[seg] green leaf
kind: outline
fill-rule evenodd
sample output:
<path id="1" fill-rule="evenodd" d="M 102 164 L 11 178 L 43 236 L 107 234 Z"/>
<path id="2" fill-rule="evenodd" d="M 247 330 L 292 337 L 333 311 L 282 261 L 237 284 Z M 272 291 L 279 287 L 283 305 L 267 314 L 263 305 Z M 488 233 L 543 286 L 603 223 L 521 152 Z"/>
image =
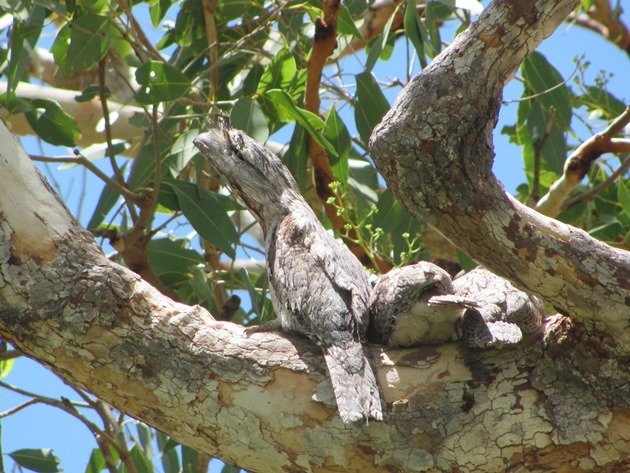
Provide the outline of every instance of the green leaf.
<path id="1" fill-rule="evenodd" d="M 367 144 L 373 129 L 381 120 L 390 107 L 378 84 L 371 73 L 367 72 L 363 72 L 356 76 L 357 86 L 357 103 L 355 109 L 355 119 L 357 129 L 364 143 Z"/>
<path id="2" fill-rule="evenodd" d="M 102 451 L 98 448 L 94 448 L 91 454 L 87 465 L 84 473 L 101 473 L 106 467 L 106 463 Z"/>
<path id="3" fill-rule="evenodd" d="M 231 111 L 230 118 L 232 126 L 243 131 L 258 142 L 263 143 L 268 139 L 269 134 L 269 130 L 265 116 L 258 102 L 250 97 L 245 96 L 238 99 Z"/>
<path id="4" fill-rule="evenodd" d="M 176 448 L 179 444 L 170 437 L 156 430 L 156 438 L 164 473 L 179 473 L 180 470 L 179 465 L 179 457 Z"/>
<path id="5" fill-rule="evenodd" d="M 238 273 L 238 277 L 242 282 L 250 297 L 251 309 L 248 314 L 254 313 L 256 315 L 255 319 L 248 320 L 248 324 L 261 324 L 271 319 L 274 313 L 273 308 L 269 305 L 270 299 L 267 297 L 269 280 L 267 276 L 266 271 L 261 274 L 254 280 L 246 269 L 242 268 Z"/>
<path id="6" fill-rule="evenodd" d="M 405 217 L 405 212 L 400 203 L 389 189 L 386 189 L 381 195 L 377 204 L 378 211 L 373 220 L 373 226 L 381 228 L 387 232 L 391 232 L 402 223 Z"/>
<path id="7" fill-rule="evenodd" d="M 245 78 L 243 82 L 242 94 L 245 96 L 250 96 L 255 94 L 265 69 L 262 65 L 256 63 L 252 65 L 251 69 Z"/>
<path id="8" fill-rule="evenodd" d="M 369 52 L 364 70 L 366 72 L 370 72 L 373 68 L 386 46 L 389 37 L 392 24 L 397 15 L 392 14 L 386 23 L 382 32 L 375 40 L 370 42 Z"/>
<path id="9" fill-rule="evenodd" d="M 69 37 L 70 42 L 67 47 L 67 51 L 60 63 L 61 68 L 64 74 L 68 75 L 73 72 L 85 70 L 91 68 L 105 56 L 111 43 L 110 18 L 92 13 L 88 13 L 72 20 Z M 65 40 L 67 33 L 65 33 L 61 40 Z"/>
<path id="10" fill-rule="evenodd" d="M 267 92 L 273 89 L 280 89 L 284 91 L 290 90 L 297 73 L 297 68 L 295 59 L 293 55 L 287 48 L 283 48 L 272 58 L 271 62 L 265 70 L 260 80 L 258 87 L 258 94 L 263 95 Z"/>
<path id="11" fill-rule="evenodd" d="M 47 449 L 24 449 L 16 450 L 8 454 L 18 465 L 29 470 L 41 473 L 54 473 L 63 471 L 59 467 L 60 460 L 53 452 L 51 449 Z"/>
<path id="12" fill-rule="evenodd" d="M 51 144 L 71 147 L 75 146 L 75 141 L 80 135 L 80 130 L 74 118 L 66 113 L 57 103 L 49 100 L 40 99 L 32 100 L 33 110 L 25 113 L 28 123 L 38 135 L 42 139 Z"/>
<path id="13" fill-rule="evenodd" d="M 556 112 L 555 125 L 563 132 L 569 129 L 572 116 L 571 95 L 569 88 L 564 83 L 564 79 L 560 74 L 546 59 L 543 55 L 537 52 L 534 52 L 526 58 L 522 65 L 522 75 L 527 87 L 525 92 L 528 96 L 539 94 L 534 100 L 539 103 L 543 110 L 548 113 L 551 107 L 555 108 Z"/>
<path id="14" fill-rule="evenodd" d="M 136 469 L 136 473 L 153 473 L 154 469 L 151 460 L 139 444 L 136 443 L 132 448 L 130 452 L 131 459 Z"/>
<path id="15" fill-rule="evenodd" d="M 197 468 L 197 464 L 198 452 L 190 447 L 182 445 L 182 473 L 200 473 Z"/>
<path id="16" fill-rule="evenodd" d="M 87 229 L 95 229 L 101 225 L 107 215 L 119 199 L 120 193 L 113 187 L 107 184 L 105 184 L 91 218 L 87 225 Z M 124 173 L 129 162 L 125 162 L 120 170 Z"/>
<path id="17" fill-rule="evenodd" d="M 170 151 L 170 155 L 165 162 L 168 167 L 171 176 L 175 178 L 180 175 L 181 172 L 193 157 L 199 153 L 193 142 L 194 138 L 200 134 L 200 130 L 197 128 L 189 128 L 182 133 L 176 140 L 171 147 Z"/>
<path id="18" fill-rule="evenodd" d="M 301 125 L 296 124 L 290 141 L 288 150 L 283 157 L 283 162 L 287 167 L 295 179 L 301 192 L 305 192 L 307 185 L 307 166 L 309 158 L 306 139 L 306 131 Z"/>
<path id="19" fill-rule="evenodd" d="M 418 22 L 418 17 L 416 7 L 416 0 L 407 0 L 403 22 L 406 35 L 412 43 L 421 63 L 422 68 L 425 68 L 427 64 L 425 57 L 424 45 Z"/>
<path id="20" fill-rule="evenodd" d="M 173 4 L 173 0 L 159 0 L 151 2 L 150 1 L 149 12 L 150 17 L 153 27 L 157 29 L 171 5 Z"/>
<path id="21" fill-rule="evenodd" d="M 15 358 L 12 358 L 0 361 L 0 379 L 6 377 L 11 371 L 13 367 L 15 362 Z"/>
<path id="22" fill-rule="evenodd" d="M 199 267 L 192 267 L 191 272 L 192 278 L 188 281 L 188 285 L 191 290 L 190 294 L 186 300 L 186 303 L 190 304 L 197 303 L 208 309 L 211 313 L 218 314 L 220 311 L 216 304 L 212 286 L 209 280 L 208 275 L 205 270 Z"/>
<path id="23" fill-rule="evenodd" d="M 100 87 L 97 85 L 89 85 L 83 90 L 81 94 L 74 97 L 75 101 L 80 103 L 89 101 L 96 97 L 98 97 L 100 93 Z M 112 92 L 108 89 L 110 88 L 105 87 L 105 93 L 106 97 L 110 97 Z"/>
<path id="24" fill-rule="evenodd" d="M 170 185 L 176 194 L 182 212 L 199 235 L 224 252 L 231 258 L 235 257 L 234 245 L 239 239 L 236 229 L 227 214 L 227 210 L 223 204 L 224 200 L 218 198 L 216 194 L 194 184 L 174 180 L 161 185 Z"/>
<path id="25" fill-rule="evenodd" d="M 338 14 L 337 21 L 337 30 L 339 34 L 350 35 L 355 38 L 361 38 L 361 34 L 357 28 L 351 15 L 347 7 L 343 4 L 341 4 Z"/>
<path id="26" fill-rule="evenodd" d="M 348 159 L 352 146 L 351 137 L 345 125 L 338 114 L 335 108 L 331 108 L 326 121 L 327 126 L 324 132 L 324 136 L 337 151 L 338 157 L 330 157 L 330 164 L 336 179 L 343 184 L 347 183 L 349 172 L 349 166 Z"/>
<path id="27" fill-rule="evenodd" d="M 337 151 L 318 131 L 326 126 L 325 122 L 317 115 L 297 106 L 291 96 L 283 90 L 268 90 L 265 95 L 271 102 L 282 121 L 289 122 L 295 121 L 304 127 L 311 137 L 327 151 L 331 156 L 337 156 Z"/>
<path id="28" fill-rule="evenodd" d="M 160 192 L 158 196 L 158 202 L 169 209 L 175 211 L 182 211 L 177 196 L 173 189 L 173 186 L 188 187 L 190 192 L 198 188 L 198 184 L 181 181 L 177 179 L 165 178 L 162 181 L 163 186 L 160 187 Z M 241 210 L 244 208 L 229 196 L 218 193 L 214 193 L 206 189 L 206 191 L 213 195 L 213 197 L 219 201 L 222 207 L 229 211 Z"/>
<path id="29" fill-rule="evenodd" d="M 136 72 L 136 79 L 141 86 L 135 97 L 140 103 L 147 104 L 151 104 L 163 101 L 169 101 L 174 100 L 182 96 L 188 89 L 191 85 L 189 80 L 178 69 L 171 65 L 163 62 L 151 60 L 141 65 Z"/>
<path id="30" fill-rule="evenodd" d="M 153 440 L 151 428 L 142 422 L 136 422 L 136 427 L 138 434 L 138 438 L 140 442 L 142 449 L 148 457 L 152 457 L 152 440 Z"/>
<path id="31" fill-rule="evenodd" d="M 545 165 L 544 169 L 552 171 L 559 176 L 563 171 L 567 148 L 563 132 L 556 126 L 552 126 L 549 133 L 547 134 L 549 115 L 542 107 L 540 103 L 536 100 L 531 107 L 526 121 L 526 125 L 533 147 L 540 141 L 544 139 L 544 144 L 540 151 L 540 155 L 542 160 Z"/>
<path id="32" fill-rule="evenodd" d="M 608 216 L 604 216 L 600 219 L 605 222 L 591 229 L 587 232 L 593 237 L 605 241 L 612 242 L 618 239 L 622 233 L 623 227 L 619 220 L 616 218 Z"/>
<path id="33" fill-rule="evenodd" d="M 479 265 L 467 254 L 459 249 L 457 249 L 457 257 L 460 265 L 465 271 L 469 271 L 473 269 Z"/>
<path id="34" fill-rule="evenodd" d="M 618 185 L 618 199 L 622 207 L 623 211 L 626 215 L 630 216 L 630 181 L 620 181 Z"/>
<path id="35" fill-rule="evenodd" d="M 584 94 L 576 97 L 575 100 L 577 105 L 585 105 L 589 111 L 597 110 L 601 111 L 605 120 L 611 120 L 620 115 L 625 110 L 625 104 L 611 93 L 599 87 L 589 86 Z"/>
<path id="36" fill-rule="evenodd" d="M 189 241 L 183 238 L 179 239 L 165 238 L 154 238 L 149 243 L 147 247 L 147 255 L 153 271 L 162 279 L 163 278 L 173 283 L 182 282 L 190 277 L 191 267 L 204 263 L 203 257 L 197 252 L 187 247 Z"/>
<path id="37" fill-rule="evenodd" d="M 6 73 L 8 82 L 7 91 L 10 93 L 14 91 L 18 83 L 23 77 L 26 71 L 30 52 L 34 49 L 41 33 L 46 15 L 46 9 L 39 5 L 33 5 L 30 10 L 28 16 L 25 21 L 14 16 L 12 27 L 10 31 L 9 42 L 9 46 L 11 53 Z"/>
<path id="38" fill-rule="evenodd" d="M 370 207 L 378 201 L 379 196 L 375 190 L 379 186 L 377 174 L 374 166 L 369 162 L 363 159 L 349 159 L 349 173 L 348 186 L 351 188 L 356 199 L 357 208 L 364 211 L 368 211 Z"/>

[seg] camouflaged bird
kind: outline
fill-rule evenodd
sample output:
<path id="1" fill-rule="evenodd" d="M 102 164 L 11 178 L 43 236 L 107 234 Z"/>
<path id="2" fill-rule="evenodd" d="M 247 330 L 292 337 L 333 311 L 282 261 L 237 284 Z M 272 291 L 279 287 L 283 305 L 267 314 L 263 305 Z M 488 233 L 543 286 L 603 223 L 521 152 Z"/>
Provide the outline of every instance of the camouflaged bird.
<path id="1" fill-rule="evenodd" d="M 276 156 L 243 133 L 224 123 L 222 132 L 213 131 L 199 135 L 193 142 L 226 180 L 234 192 L 253 214 L 263 229 L 271 297 L 280 327 L 285 331 L 303 335 L 322 347 L 341 419 L 346 423 L 370 419 L 383 420 L 383 410 L 379 389 L 364 346 L 368 320 L 368 304 L 370 287 L 367 273 L 353 254 L 326 231 L 301 195 L 295 181 L 288 170 Z"/>
<path id="2" fill-rule="evenodd" d="M 455 337 L 456 323 L 466 310 L 477 307 L 477 301 L 454 294 L 451 278 L 446 271 L 432 263 L 422 261 L 411 265 L 392 269 L 380 277 L 371 293 L 370 300 L 370 311 L 371 317 L 368 336 L 371 341 L 390 347 L 409 347 L 443 343 L 451 340 Z"/>

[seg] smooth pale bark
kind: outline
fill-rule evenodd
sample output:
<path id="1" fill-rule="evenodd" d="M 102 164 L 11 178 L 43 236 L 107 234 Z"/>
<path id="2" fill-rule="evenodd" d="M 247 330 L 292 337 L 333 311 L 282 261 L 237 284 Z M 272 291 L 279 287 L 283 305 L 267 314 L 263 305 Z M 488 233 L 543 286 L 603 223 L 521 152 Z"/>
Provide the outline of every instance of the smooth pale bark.
<path id="1" fill-rule="evenodd" d="M 378 376 L 390 413 L 388 421 L 364 426 L 343 426 L 333 406 L 310 400 L 314 391 L 321 398 L 330 398 L 323 361 L 317 349 L 306 340 L 267 332 L 246 336 L 240 326 L 214 321 L 206 310 L 173 303 L 129 271 L 105 259 L 89 234 L 79 227 L 32 166 L 22 149 L 4 127 L 0 131 L 0 336 L 79 386 L 85 387 L 109 403 L 196 448 L 253 471 L 503 471 L 530 471 L 534 470 L 591 471 L 597 468 L 622 471 L 630 458 L 630 437 L 626 431 L 630 416 L 628 363 L 616 353 L 613 335 L 591 333 L 561 317 L 548 321 L 545 340 L 533 339 L 509 349 L 468 352 L 457 344 L 384 352 L 373 346 L 372 353 L 378 361 Z"/>
<path id="2" fill-rule="evenodd" d="M 85 146 L 106 141 L 102 123 L 103 111 L 100 101 L 96 98 L 85 102 L 78 102 L 74 99 L 82 92 L 26 83 L 19 83 L 15 92 L 18 97 L 26 99 L 45 99 L 57 102 L 65 112 L 74 117 L 82 135 L 76 140 L 77 145 Z M 134 125 L 132 121 L 140 122 L 145 114 L 145 110 L 138 106 L 121 104 L 111 99 L 108 103 L 110 114 L 112 136 L 117 139 L 130 140 L 139 140 L 143 137 L 144 128 Z M 13 133 L 17 135 L 35 135 L 24 114 L 22 113 L 12 115 L 5 107 L 0 107 L 0 118 L 7 121 Z M 7 82 L 0 82 L 0 94 L 7 91 Z"/>
<path id="3" fill-rule="evenodd" d="M 560 312 L 585 323 L 590 330 L 602 331 L 612 338 L 619 353 L 630 354 L 630 253 L 611 247 L 592 238 L 585 232 L 542 215 L 518 202 L 507 193 L 490 169 L 494 158 L 492 135 L 501 101 L 504 84 L 511 78 L 524 58 L 547 36 L 553 31 L 577 4 L 576 0 L 546 1 L 516 1 L 500 0 L 493 3 L 467 31 L 461 35 L 401 92 L 394 105 L 374 131 L 370 141 L 372 156 L 390 188 L 413 215 L 432 225 L 477 261 L 525 290 L 535 293 Z"/>

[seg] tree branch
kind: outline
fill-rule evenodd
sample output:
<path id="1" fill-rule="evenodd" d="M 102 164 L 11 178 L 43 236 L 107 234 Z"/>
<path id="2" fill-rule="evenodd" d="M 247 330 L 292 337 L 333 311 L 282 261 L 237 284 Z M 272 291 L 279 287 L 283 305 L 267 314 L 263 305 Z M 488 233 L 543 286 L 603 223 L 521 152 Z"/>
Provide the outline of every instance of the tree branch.
<path id="1" fill-rule="evenodd" d="M 579 146 L 565 162 L 563 175 L 552 184 L 547 194 L 538 201 L 535 207 L 538 212 L 551 217 L 556 217 L 560 212 L 566 199 L 579 184 L 590 169 L 592 163 L 603 154 L 611 152 L 628 145 L 627 140 L 620 141 L 612 139 L 630 122 L 630 106 L 604 130 L 594 135 Z"/>
<path id="2" fill-rule="evenodd" d="M 18 84 L 16 91 L 18 97 L 28 99 L 42 99 L 53 100 L 60 104 L 66 113 L 76 118 L 82 135 L 77 140 L 77 145 L 86 146 L 105 141 L 105 136 L 98 126 L 103 116 L 100 100 L 95 99 L 85 102 L 78 102 L 74 99 L 81 92 L 71 90 L 59 89 L 22 82 Z M 144 116 L 145 112 L 143 108 L 108 101 L 110 114 L 116 114 L 116 120 L 111 123 L 111 137 L 126 140 L 142 139 L 143 129 L 133 124 L 133 120 L 140 116 Z M 10 123 L 12 132 L 18 135 L 36 135 L 23 114 L 12 115 L 4 108 L 0 106 L 0 118 Z M 6 82 L 0 82 L 0 93 L 6 92 L 7 88 Z"/>
<path id="3" fill-rule="evenodd" d="M 524 58 L 565 19 L 577 2 L 573 0 L 564 0 L 556 2 L 503 0 L 492 3 L 474 24 L 437 57 L 432 64 L 410 82 L 371 136 L 372 155 L 388 184 L 411 213 L 435 227 L 480 263 L 524 289 L 536 294 L 560 311 L 586 323 L 590 330 L 603 330 L 614 340 L 620 352 L 630 353 L 630 300 L 627 289 L 630 285 L 630 253 L 610 247 L 590 237 L 587 233 L 543 216 L 524 206 L 508 195 L 491 171 L 493 157 L 492 130 L 496 122 L 504 84 L 511 78 Z"/>
<path id="4" fill-rule="evenodd" d="M 0 335 L 26 354 L 55 369 L 63 378 L 192 447 L 252 470 L 284 469 L 294 471 L 423 471 L 433 468 L 442 470 L 487 471 L 533 463 L 554 469 L 568 468 L 577 461 L 590 462 L 590 450 L 579 447 L 588 441 L 596 449 L 620 449 L 628 399 L 628 374 L 605 341 L 557 318 L 548 324 L 546 349 L 539 340 L 502 350 L 470 352 L 454 344 L 395 351 L 371 347 L 384 397 L 389 407 L 389 421 L 350 426 L 343 424 L 336 413 L 320 350 L 304 338 L 268 333 L 246 334 L 241 326 L 215 321 L 205 309 L 185 306 L 168 299 L 130 271 L 106 259 L 87 232 L 78 227 L 42 181 L 13 137 L 0 125 L 0 174 L 7 177 L 0 193 Z M 483 448 L 483 455 L 470 456 L 473 448 Z M 615 457 L 606 464 L 614 469 Z M 560 403 L 542 401 L 562 398 Z"/>

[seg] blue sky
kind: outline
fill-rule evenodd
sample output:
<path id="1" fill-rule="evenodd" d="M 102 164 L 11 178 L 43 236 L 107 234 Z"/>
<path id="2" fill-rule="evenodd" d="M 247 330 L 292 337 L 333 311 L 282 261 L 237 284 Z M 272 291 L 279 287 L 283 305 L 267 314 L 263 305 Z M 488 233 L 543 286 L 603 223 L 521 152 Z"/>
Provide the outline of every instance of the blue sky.
<path id="1" fill-rule="evenodd" d="M 5 453 L 20 448 L 46 447 L 53 448 L 62 461 L 65 471 L 71 473 L 84 471 L 90 452 L 96 445 L 91 435 L 84 426 L 66 414 L 49 407 L 36 405 L 2 420 L 2 446 Z M 608 89 L 627 102 L 630 97 L 630 61 L 625 53 L 593 33 L 577 27 L 562 25 L 539 49 L 564 77 L 568 78 L 575 70 L 574 58 L 583 55 L 591 64 L 588 75 L 592 79 L 602 68 L 614 74 Z M 517 103 L 510 103 L 502 108 L 499 122 L 495 131 L 495 145 L 496 155 L 494 171 L 509 191 L 513 192 L 518 184 L 524 181 L 523 165 L 519 148 L 509 143 L 506 137 L 498 132 L 505 125 L 514 124 Z M 73 399 L 77 398 L 76 394 L 48 370 L 25 358 L 20 358 L 5 381 L 23 388 L 53 397 L 65 396 Z M 71 191 L 62 193 L 72 212 L 77 213 L 77 198 L 82 188 L 82 171 L 78 168 L 59 170 L 49 166 L 53 176 L 63 190 L 71 187 Z M 399 41 L 393 58 L 388 63 L 376 65 L 375 74 L 379 78 L 404 77 L 404 43 Z M 102 183 L 89 175 L 85 185 L 88 190 L 88 198 L 80 216 L 83 224 L 87 223 L 102 188 Z M 27 399 L 0 387 L 0 412 L 25 401 Z M 508 101 L 516 99 L 520 96 L 522 88 L 517 81 L 512 81 L 505 90 L 504 99 Z M 38 143 L 33 139 L 24 139 L 27 151 L 39 154 Z M 45 150 L 54 154 L 67 154 L 67 150 L 53 151 Z M 6 467 L 12 464 L 6 455 L 4 459 Z M 392 103 L 395 92 L 388 97 Z M 212 471 L 220 471 L 217 464 Z M 624 16 L 628 24 L 628 13 Z M 588 138 L 584 134 L 581 139 Z"/>

